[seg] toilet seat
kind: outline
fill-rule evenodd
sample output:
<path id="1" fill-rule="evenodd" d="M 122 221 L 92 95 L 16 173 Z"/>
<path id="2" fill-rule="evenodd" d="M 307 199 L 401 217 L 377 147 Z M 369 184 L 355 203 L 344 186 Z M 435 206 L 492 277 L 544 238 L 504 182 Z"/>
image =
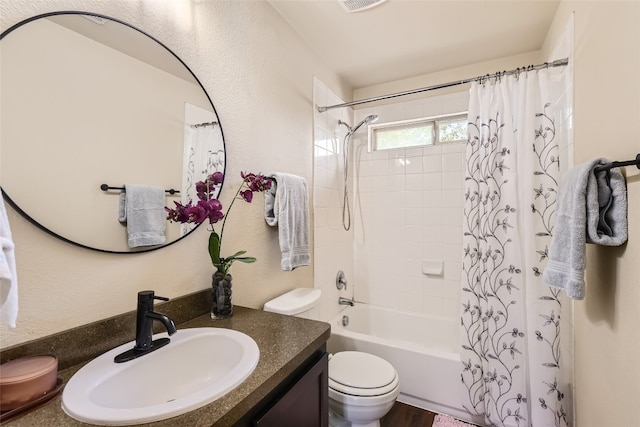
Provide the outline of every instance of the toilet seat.
<path id="1" fill-rule="evenodd" d="M 356 351 L 345 351 L 334 354 L 329 361 L 329 388 L 335 392 L 351 396 L 366 397 L 382 396 L 394 392 L 398 387 L 399 380 L 396 370 L 389 362 L 375 355 Z"/>

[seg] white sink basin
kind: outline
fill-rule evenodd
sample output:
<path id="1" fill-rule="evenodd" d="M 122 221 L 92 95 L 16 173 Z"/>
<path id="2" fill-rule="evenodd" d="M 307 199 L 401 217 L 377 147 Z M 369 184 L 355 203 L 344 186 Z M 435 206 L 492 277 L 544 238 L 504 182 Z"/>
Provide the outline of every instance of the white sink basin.
<path id="1" fill-rule="evenodd" d="M 121 425 L 140 424 L 170 418 L 203 406 L 221 397 L 236 387 L 252 373 L 259 361 L 259 349 L 254 340 L 245 334 L 232 330 L 220 328 L 195 328 L 179 330 L 172 336 L 169 344 L 146 355 L 124 363 L 115 363 L 113 357 L 135 346 L 133 342 L 115 348 L 98 357 L 79 370 L 69 381 L 64 390 L 62 398 L 62 408 L 70 416 L 82 422 L 103 425 Z M 154 335 L 154 339 L 168 337 L 166 333 Z"/>

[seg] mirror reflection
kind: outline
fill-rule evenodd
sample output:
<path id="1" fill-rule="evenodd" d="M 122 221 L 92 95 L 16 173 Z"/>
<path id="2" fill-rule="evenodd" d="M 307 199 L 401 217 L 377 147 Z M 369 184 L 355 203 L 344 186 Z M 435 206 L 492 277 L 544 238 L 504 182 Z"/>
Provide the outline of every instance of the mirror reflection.
<path id="1" fill-rule="evenodd" d="M 50 232 L 71 242 L 93 249 L 121 253 L 153 250 L 176 241 L 192 231 L 180 224 L 166 222 L 166 240 L 164 244 L 130 248 L 127 237 L 127 226 L 119 221 L 121 187 L 134 184 L 178 190 L 175 194 L 165 193 L 165 204 L 173 207 L 173 202 L 196 198 L 193 184 L 207 174 L 225 169 L 224 139 L 219 120 L 210 99 L 191 71 L 170 51 L 156 40 L 122 22 L 96 15 L 67 13 L 44 15 L 7 31 L 0 42 L 1 67 L 0 182 L 6 198 L 34 222 Z M 101 190 L 103 183 L 114 189 Z"/>

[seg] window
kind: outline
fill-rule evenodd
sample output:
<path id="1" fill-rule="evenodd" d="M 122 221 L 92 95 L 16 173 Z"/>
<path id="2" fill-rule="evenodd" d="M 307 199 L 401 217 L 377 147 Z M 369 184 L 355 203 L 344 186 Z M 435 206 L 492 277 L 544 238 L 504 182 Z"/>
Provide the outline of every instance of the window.
<path id="1" fill-rule="evenodd" d="M 436 140 L 441 143 L 450 142 L 457 142 L 466 141 L 468 136 L 467 131 L 468 119 L 466 114 L 446 118 L 436 121 L 437 136 Z"/>
<path id="2" fill-rule="evenodd" d="M 425 146 L 442 143 L 467 141 L 467 114 L 459 114 L 410 120 L 386 123 L 369 126 L 369 143 L 371 151 L 399 148 Z"/>

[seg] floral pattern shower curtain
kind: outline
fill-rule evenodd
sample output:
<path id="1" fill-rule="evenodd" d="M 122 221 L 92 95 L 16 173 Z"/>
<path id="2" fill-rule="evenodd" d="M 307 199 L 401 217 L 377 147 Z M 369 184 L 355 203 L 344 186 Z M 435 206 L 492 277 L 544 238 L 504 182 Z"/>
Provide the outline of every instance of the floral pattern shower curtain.
<path id="1" fill-rule="evenodd" d="M 496 82 L 472 83 L 469 110 L 469 138 L 466 152 L 463 239 L 462 310 L 461 316 L 463 405 L 470 414 L 484 417 L 486 424 L 498 426 L 567 426 L 572 424 L 568 374 L 563 369 L 572 370 L 572 362 L 565 362 L 561 356 L 562 295 L 544 284 L 541 278 L 553 229 L 559 173 L 559 136 L 556 127 L 557 114 L 550 91 L 551 70 L 539 70 L 501 78 Z"/>

